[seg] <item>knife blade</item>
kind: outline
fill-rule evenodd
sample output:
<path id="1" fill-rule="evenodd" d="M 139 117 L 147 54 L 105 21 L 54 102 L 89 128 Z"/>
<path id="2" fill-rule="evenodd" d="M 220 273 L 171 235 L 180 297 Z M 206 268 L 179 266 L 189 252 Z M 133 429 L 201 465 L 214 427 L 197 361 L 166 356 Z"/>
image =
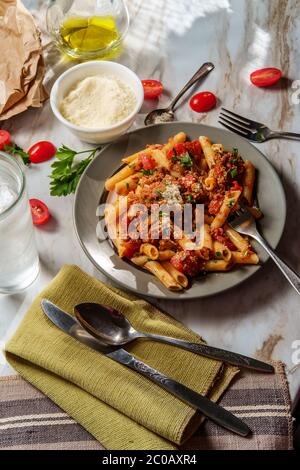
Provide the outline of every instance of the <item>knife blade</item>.
<path id="1" fill-rule="evenodd" d="M 246 436 L 251 432 L 249 428 L 245 423 L 230 412 L 223 408 L 206 397 L 192 390 L 180 383 L 170 378 L 139 360 L 122 348 L 114 349 L 101 344 L 97 339 L 93 337 L 77 323 L 76 319 L 62 310 L 47 299 L 43 299 L 41 303 L 42 309 L 49 320 L 61 330 L 68 334 L 78 341 L 99 352 L 106 355 L 109 358 L 138 372 L 202 413 L 205 416 L 221 426 L 241 436 Z"/>

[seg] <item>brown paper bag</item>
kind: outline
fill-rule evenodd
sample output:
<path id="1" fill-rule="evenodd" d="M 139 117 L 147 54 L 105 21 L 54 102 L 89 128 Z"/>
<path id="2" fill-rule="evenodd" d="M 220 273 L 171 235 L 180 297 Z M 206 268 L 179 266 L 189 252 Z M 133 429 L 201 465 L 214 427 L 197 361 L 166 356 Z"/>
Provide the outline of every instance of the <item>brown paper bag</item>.
<path id="1" fill-rule="evenodd" d="M 19 0 L 1 0 L 0 5 L 0 51 L 1 55 L 0 68 L 0 120 L 4 120 L 24 111 L 29 107 L 40 107 L 48 95 L 42 84 L 45 68 L 42 53 L 40 34 L 30 14 Z"/>

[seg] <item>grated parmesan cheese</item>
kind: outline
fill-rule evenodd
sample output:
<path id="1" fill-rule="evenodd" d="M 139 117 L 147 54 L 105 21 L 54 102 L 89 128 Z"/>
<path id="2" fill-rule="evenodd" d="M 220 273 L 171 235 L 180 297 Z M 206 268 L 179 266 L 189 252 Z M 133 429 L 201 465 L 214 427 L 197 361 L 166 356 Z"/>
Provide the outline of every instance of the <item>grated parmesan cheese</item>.
<path id="1" fill-rule="evenodd" d="M 183 202 L 178 185 L 174 184 L 170 184 L 168 185 L 167 185 L 165 190 L 162 194 L 162 197 L 166 200 L 167 204 L 171 204 L 169 205 L 181 203 Z"/>
<path id="2" fill-rule="evenodd" d="M 136 98 L 132 89 L 125 83 L 117 77 L 110 75 L 99 75 L 88 77 L 77 83 L 65 97 L 61 103 L 60 110 L 65 119 L 74 124 L 83 127 L 91 128 L 108 127 L 121 121 L 127 117 L 133 110 L 136 104 Z"/>

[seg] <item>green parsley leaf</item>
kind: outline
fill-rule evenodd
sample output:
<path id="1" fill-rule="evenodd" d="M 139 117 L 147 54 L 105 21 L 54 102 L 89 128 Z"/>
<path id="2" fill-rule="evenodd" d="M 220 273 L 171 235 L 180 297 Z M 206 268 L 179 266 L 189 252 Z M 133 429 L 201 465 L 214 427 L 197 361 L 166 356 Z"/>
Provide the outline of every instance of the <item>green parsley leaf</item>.
<path id="1" fill-rule="evenodd" d="M 12 155 L 20 155 L 25 165 L 29 165 L 31 163 L 30 161 L 29 154 L 16 144 L 11 144 L 13 145 L 5 145 L 4 148 L 5 151 Z"/>
<path id="2" fill-rule="evenodd" d="M 53 172 L 49 176 L 51 180 L 50 183 L 50 194 L 53 196 L 67 196 L 67 195 L 75 192 L 77 185 L 82 174 L 94 157 L 97 152 L 101 147 L 78 152 L 63 145 L 56 151 L 56 159 L 51 166 Z M 88 152 L 88 156 L 79 162 L 75 162 L 75 157 L 81 154 L 84 154 Z"/>
<path id="3" fill-rule="evenodd" d="M 222 253 L 220 252 L 216 252 L 215 255 L 216 258 L 221 258 L 222 257 Z"/>
<path id="4" fill-rule="evenodd" d="M 178 157 L 175 155 L 174 154 L 171 158 L 172 162 L 177 162 L 178 161 Z"/>
<path id="5" fill-rule="evenodd" d="M 234 156 L 238 156 L 238 148 L 234 148 L 232 149 L 233 153 Z"/>
<path id="6" fill-rule="evenodd" d="M 238 175 L 238 173 L 237 168 L 234 168 L 230 170 L 231 177 L 234 178 Z"/>
<path id="7" fill-rule="evenodd" d="M 160 190 L 156 190 L 156 193 L 158 197 L 162 197 L 162 192 Z"/>
<path id="8" fill-rule="evenodd" d="M 227 205 L 230 209 L 231 208 L 233 207 L 235 203 L 235 199 L 232 199 L 228 201 Z"/>
<path id="9" fill-rule="evenodd" d="M 143 175 L 144 176 L 148 176 L 153 175 L 153 170 L 148 170 L 142 169 L 141 172 Z"/>
<path id="10" fill-rule="evenodd" d="M 193 165 L 193 161 L 188 152 L 187 152 L 181 156 L 180 160 L 180 164 L 186 168 L 191 168 Z"/>
<path id="11" fill-rule="evenodd" d="M 194 203 L 195 202 L 193 196 L 189 194 L 187 197 L 187 202 L 190 203 Z"/>

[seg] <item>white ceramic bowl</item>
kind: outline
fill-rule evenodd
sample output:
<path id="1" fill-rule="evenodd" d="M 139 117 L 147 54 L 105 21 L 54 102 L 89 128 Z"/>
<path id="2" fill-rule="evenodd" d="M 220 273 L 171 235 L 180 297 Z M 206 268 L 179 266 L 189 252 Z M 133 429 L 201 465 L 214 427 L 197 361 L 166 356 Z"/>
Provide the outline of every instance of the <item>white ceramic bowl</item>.
<path id="1" fill-rule="evenodd" d="M 128 68 L 116 62 L 104 61 L 90 61 L 72 67 L 62 74 L 55 82 L 52 88 L 50 96 L 50 104 L 53 112 L 57 119 L 82 140 L 91 143 L 106 143 L 115 140 L 127 131 L 132 124 L 143 103 L 144 97 L 143 87 L 141 81 L 137 75 Z M 123 120 L 115 124 L 108 127 L 96 128 L 90 128 L 74 125 L 63 117 L 60 111 L 60 104 L 62 100 L 72 87 L 81 80 L 89 76 L 94 76 L 103 73 L 110 74 L 116 76 L 131 87 L 136 97 L 136 104 L 134 110 Z"/>

